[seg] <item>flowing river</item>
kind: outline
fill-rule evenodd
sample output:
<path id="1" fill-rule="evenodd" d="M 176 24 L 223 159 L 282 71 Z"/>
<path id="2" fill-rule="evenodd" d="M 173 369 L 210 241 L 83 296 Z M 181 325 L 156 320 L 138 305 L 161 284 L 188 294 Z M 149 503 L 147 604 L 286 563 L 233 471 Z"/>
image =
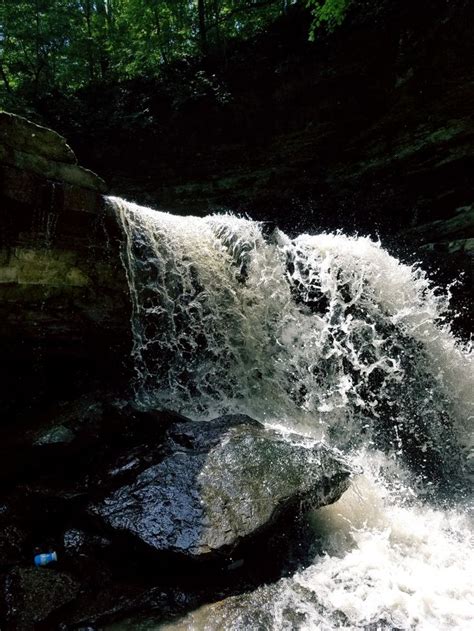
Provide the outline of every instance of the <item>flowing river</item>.
<path id="1" fill-rule="evenodd" d="M 435 289 L 421 269 L 403 264 L 370 239 L 339 234 L 301 235 L 293 240 L 277 229 L 270 231 L 257 222 L 225 214 L 205 217 L 178 217 L 110 198 L 126 235 L 123 257 L 132 299 L 136 400 L 144 408 L 170 408 L 204 421 L 224 413 L 241 412 L 282 430 L 314 436 L 345 452 L 363 472 L 337 503 L 314 512 L 310 518 L 318 550 L 311 564 L 291 576 L 247 594 L 231 597 L 212 610 L 207 606 L 166 627 L 170 629 L 222 630 L 341 629 L 473 629 L 474 595 L 472 544 L 472 429 L 474 414 L 473 350 L 453 337 L 446 315 L 450 292 Z M 149 621 L 139 628 L 164 628 Z"/>

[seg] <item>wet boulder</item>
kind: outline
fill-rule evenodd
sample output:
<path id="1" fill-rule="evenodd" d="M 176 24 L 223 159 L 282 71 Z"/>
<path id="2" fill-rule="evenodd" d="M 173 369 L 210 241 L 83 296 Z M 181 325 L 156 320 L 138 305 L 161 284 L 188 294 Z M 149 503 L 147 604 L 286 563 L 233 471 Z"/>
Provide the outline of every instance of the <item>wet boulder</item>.
<path id="1" fill-rule="evenodd" d="M 115 478 L 116 487 L 90 506 L 89 511 L 107 530 L 121 537 L 128 536 L 155 552 L 173 553 L 189 559 L 208 559 L 229 555 L 240 544 L 263 532 L 280 518 L 300 511 L 301 507 L 314 508 L 335 502 L 348 487 L 351 469 L 345 460 L 327 447 L 308 438 L 280 434 L 241 414 L 219 418 L 207 423 L 189 421 L 176 423 L 169 428 L 160 455 L 153 456 L 154 446 L 146 446 L 130 455 L 130 462 L 121 461 L 120 466 L 111 467 L 98 486 L 110 489 Z"/>

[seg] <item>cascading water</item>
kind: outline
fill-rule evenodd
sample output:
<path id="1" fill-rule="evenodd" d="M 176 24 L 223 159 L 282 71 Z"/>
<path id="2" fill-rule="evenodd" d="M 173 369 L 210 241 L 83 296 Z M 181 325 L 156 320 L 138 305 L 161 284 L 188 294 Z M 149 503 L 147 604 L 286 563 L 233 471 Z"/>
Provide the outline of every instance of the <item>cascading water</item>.
<path id="1" fill-rule="evenodd" d="M 432 287 L 423 271 L 400 263 L 370 239 L 328 234 L 291 239 L 278 230 L 265 235 L 259 223 L 229 215 L 178 217 L 111 198 L 126 235 L 123 257 L 133 303 L 133 323 L 136 402 L 145 407 L 168 407 L 203 420 L 228 412 L 243 412 L 267 424 L 319 437 L 346 452 L 365 472 L 339 502 L 313 514 L 314 531 L 324 552 L 305 570 L 235 601 L 227 612 L 228 628 L 216 621 L 197 628 L 262 629 L 409 628 L 426 629 L 468 628 L 474 614 L 474 588 L 469 571 L 469 464 L 472 451 L 470 428 L 474 414 L 472 350 L 456 341 L 443 317 L 448 299 Z"/>

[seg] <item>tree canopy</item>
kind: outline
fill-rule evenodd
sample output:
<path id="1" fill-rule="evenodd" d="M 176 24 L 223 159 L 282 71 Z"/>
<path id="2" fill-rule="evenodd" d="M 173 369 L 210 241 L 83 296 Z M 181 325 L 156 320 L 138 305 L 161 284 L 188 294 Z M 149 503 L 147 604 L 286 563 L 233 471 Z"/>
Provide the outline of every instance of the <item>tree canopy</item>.
<path id="1" fill-rule="evenodd" d="M 95 82 L 122 80 L 139 76 L 156 76 L 170 63 L 192 56 L 214 54 L 225 56 L 226 48 L 231 40 L 249 38 L 265 28 L 292 5 L 299 3 L 311 9 L 314 16 L 313 30 L 325 24 L 332 28 L 342 20 L 350 0 L 217 0 L 0 0 L 0 97 L 4 98 L 16 94 L 33 100 L 40 94 L 54 90 L 70 92 Z"/>

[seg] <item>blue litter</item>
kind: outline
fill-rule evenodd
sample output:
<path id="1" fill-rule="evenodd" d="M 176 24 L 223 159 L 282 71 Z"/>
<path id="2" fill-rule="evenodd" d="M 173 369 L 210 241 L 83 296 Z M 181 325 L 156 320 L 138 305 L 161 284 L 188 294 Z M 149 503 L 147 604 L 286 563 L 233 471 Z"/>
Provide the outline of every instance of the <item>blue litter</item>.
<path id="1" fill-rule="evenodd" d="M 51 553 L 39 554 L 34 557 L 34 561 L 36 566 L 44 566 L 49 564 L 49 563 L 57 561 L 57 555 L 56 551 Z"/>

